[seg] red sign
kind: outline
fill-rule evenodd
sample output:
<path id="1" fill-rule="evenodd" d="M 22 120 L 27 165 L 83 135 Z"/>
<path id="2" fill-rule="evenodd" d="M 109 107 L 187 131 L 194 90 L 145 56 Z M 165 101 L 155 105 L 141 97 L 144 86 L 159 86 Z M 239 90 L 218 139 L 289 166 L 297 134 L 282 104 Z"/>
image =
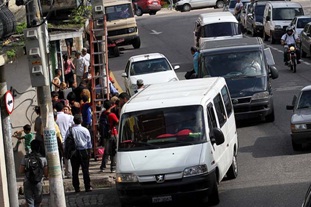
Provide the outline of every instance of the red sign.
<path id="1" fill-rule="evenodd" d="M 9 91 L 7 91 L 4 96 L 5 103 L 6 109 L 8 114 L 11 114 L 13 112 L 14 106 L 14 99 L 12 93 Z"/>

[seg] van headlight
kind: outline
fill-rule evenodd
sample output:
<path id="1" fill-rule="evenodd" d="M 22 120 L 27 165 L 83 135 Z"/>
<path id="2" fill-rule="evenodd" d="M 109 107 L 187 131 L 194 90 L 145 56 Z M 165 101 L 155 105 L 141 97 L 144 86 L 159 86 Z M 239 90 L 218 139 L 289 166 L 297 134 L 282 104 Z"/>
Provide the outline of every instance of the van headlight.
<path id="1" fill-rule="evenodd" d="M 254 94 L 253 93 L 252 100 L 256 100 L 265 99 L 269 98 L 269 92 L 265 91 L 266 92 L 262 92 Z"/>
<path id="2" fill-rule="evenodd" d="M 136 28 L 134 27 L 130 28 L 128 28 L 128 32 L 131 33 L 132 33 L 136 32 Z"/>
<path id="3" fill-rule="evenodd" d="M 206 173 L 207 172 L 207 168 L 206 164 L 202 165 L 199 165 L 186 168 L 183 173 L 183 177 L 187 177 L 194 176 Z"/>
<path id="4" fill-rule="evenodd" d="M 134 182 L 138 182 L 138 179 L 136 175 L 132 173 L 117 173 L 116 176 L 116 182 L 121 183 L 127 183 Z"/>
<path id="5" fill-rule="evenodd" d="M 305 124 L 292 124 L 291 127 L 292 131 L 302 130 L 306 130 L 307 129 L 307 125 Z"/>

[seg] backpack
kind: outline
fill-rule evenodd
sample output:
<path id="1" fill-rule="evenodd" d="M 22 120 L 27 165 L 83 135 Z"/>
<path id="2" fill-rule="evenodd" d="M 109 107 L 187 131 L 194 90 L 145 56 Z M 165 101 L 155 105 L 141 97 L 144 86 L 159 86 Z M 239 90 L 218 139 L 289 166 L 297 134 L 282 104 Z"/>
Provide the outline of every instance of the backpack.
<path id="1" fill-rule="evenodd" d="M 65 141 L 65 145 L 64 156 L 66 159 L 70 159 L 75 155 L 76 151 L 76 146 L 74 137 L 72 131 L 72 127 L 69 128 L 69 133 L 66 138 Z"/>
<path id="2" fill-rule="evenodd" d="M 42 181 L 43 176 L 44 172 L 44 167 L 39 153 L 30 153 L 30 154 L 25 156 L 26 163 L 25 170 L 25 174 L 27 178 L 27 180 L 31 183 L 36 184 Z"/>
<path id="3" fill-rule="evenodd" d="M 111 113 L 107 113 L 103 112 L 102 113 L 99 120 L 99 126 L 101 138 L 106 139 L 110 139 L 111 135 L 111 132 L 108 120 L 108 115 Z"/>

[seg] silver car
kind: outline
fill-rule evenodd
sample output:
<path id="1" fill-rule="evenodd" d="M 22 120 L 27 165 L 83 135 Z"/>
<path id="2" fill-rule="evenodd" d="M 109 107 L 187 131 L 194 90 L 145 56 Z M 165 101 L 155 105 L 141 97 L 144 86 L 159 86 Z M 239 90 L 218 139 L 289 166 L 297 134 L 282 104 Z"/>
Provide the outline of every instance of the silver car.
<path id="1" fill-rule="evenodd" d="M 292 103 L 292 105 L 287 105 L 286 108 L 288 110 L 293 110 L 293 114 L 291 118 L 291 130 L 292 146 L 295 151 L 301 150 L 304 143 L 311 143 L 311 85 L 308 85 L 301 90 L 298 96 L 294 96 Z"/>

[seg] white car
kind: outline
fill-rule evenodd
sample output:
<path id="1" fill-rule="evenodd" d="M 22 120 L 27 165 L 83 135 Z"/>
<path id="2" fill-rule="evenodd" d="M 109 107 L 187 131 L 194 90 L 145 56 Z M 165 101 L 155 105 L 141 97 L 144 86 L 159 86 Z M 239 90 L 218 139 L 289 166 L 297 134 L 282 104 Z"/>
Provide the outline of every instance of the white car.
<path id="1" fill-rule="evenodd" d="M 131 96 L 134 94 L 137 89 L 137 80 L 142 79 L 145 85 L 174 81 L 180 81 L 174 71 L 180 68 L 179 64 L 173 67 L 166 57 L 162 54 L 158 53 L 151 53 L 147 54 L 138 55 L 130 57 L 126 66 L 125 71 L 122 75 L 124 79 L 124 84 L 127 93 Z"/>
<path id="2" fill-rule="evenodd" d="M 311 15 L 307 15 L 309 16 L 296 16 L 291 22 L 289 26 L 291 26 L 294 30 L 296 34 L 296 35 L 300 37 L 301 33 L 302 32 L 304 28 L 307 23 L 311 22 Z"/>

